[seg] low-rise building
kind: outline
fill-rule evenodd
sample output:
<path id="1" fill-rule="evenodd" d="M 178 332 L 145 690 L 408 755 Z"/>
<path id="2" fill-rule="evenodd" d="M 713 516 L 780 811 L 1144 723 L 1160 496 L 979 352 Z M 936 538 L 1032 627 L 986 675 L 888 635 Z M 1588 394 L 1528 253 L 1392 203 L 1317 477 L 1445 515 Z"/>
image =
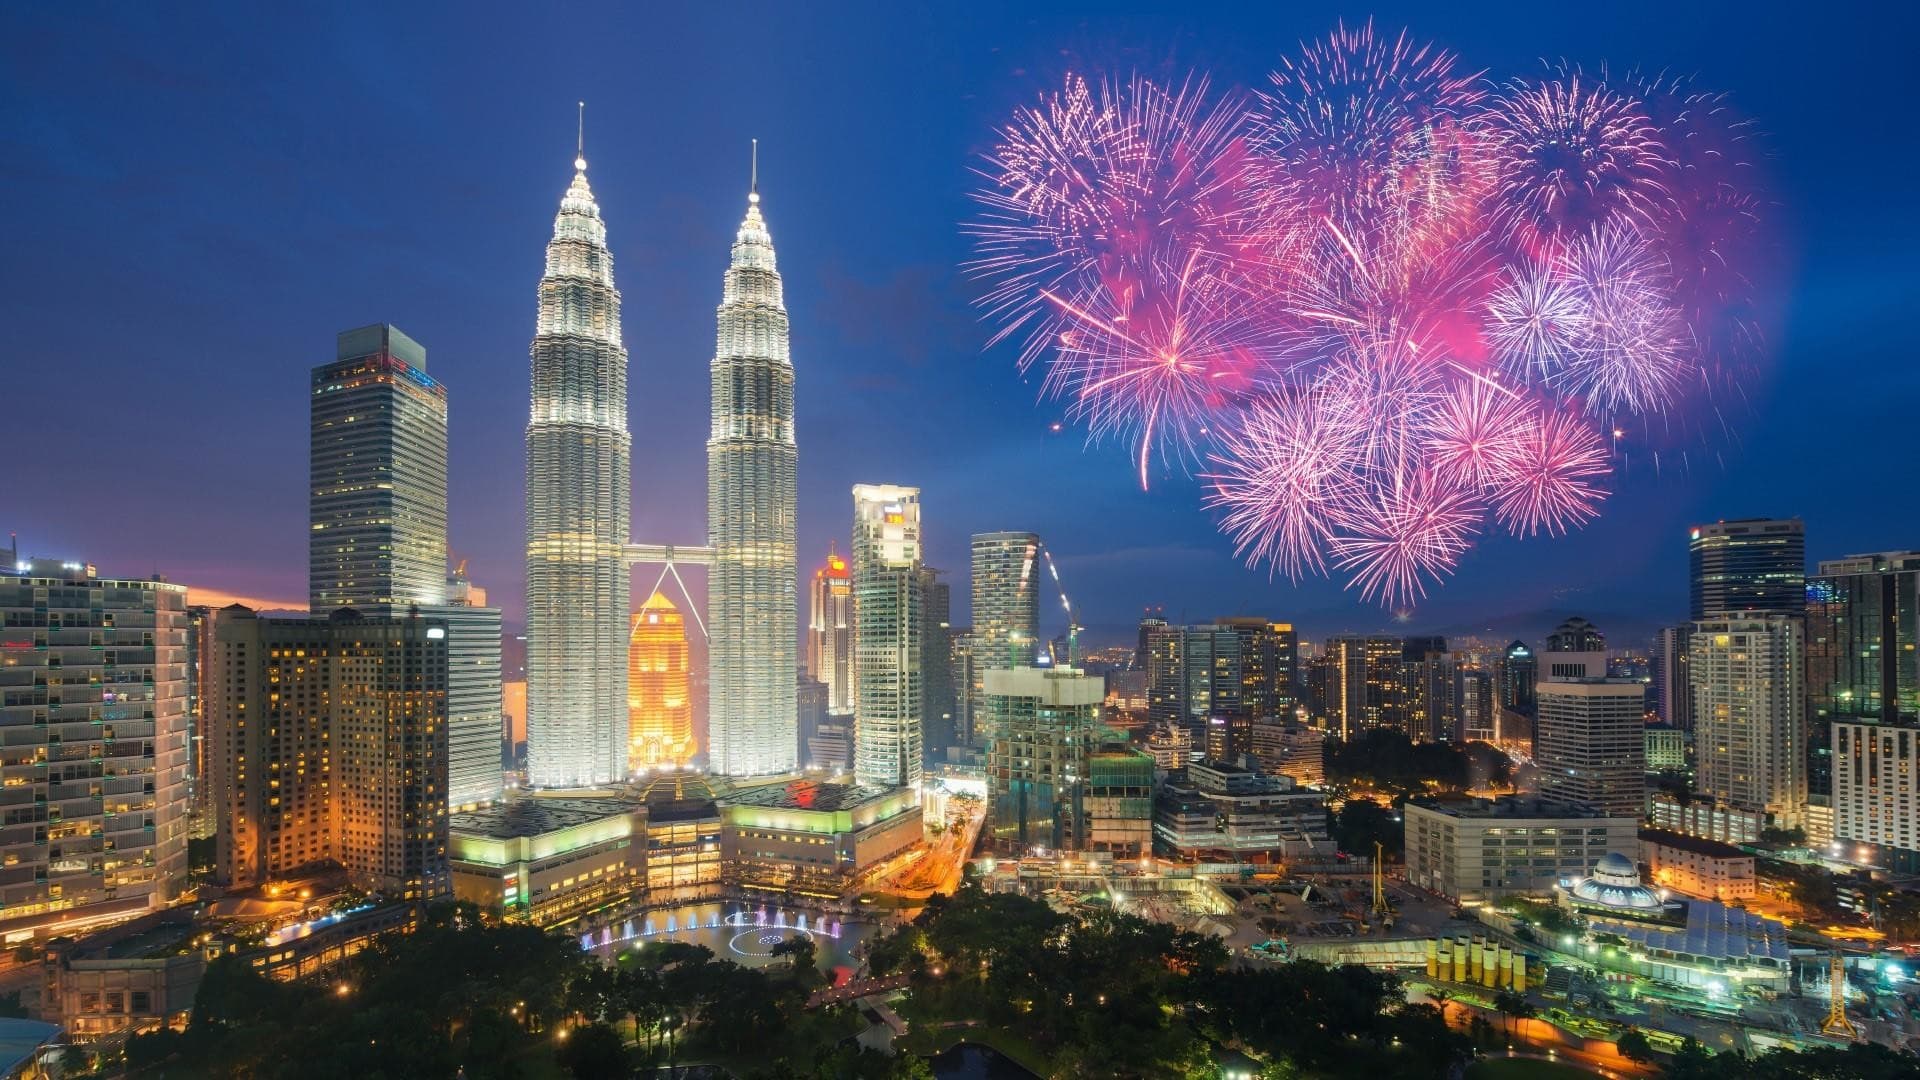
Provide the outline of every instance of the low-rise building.
<path id="1" fill-rule="evenodd" d="M 1636 850 L 1638 821 L 1636 817 L 1612 816 L 1530 794 L 1489 800 L 1469 797 L 1429 797 L 1410 800 L 1404 807 L 1407 878 L 1413 884 L 1459 901 L 1485 901 L 1511 895 L 1548 896 L 1561 878 L 1584 874 L 1607 851 Z"/>
<path id="2" fill-rule="evenodd" d="M 1333 853 L 1327 832 L 1324 793 L 1300 786 L 1291 777 L 1266 775 L 1245 758 L 1239 762 L 1197 761 L 1186 768 L 1183 778 L 1167 780 L 1155 800 L 1154 837 L 1156 852 L 1171 857 L 1222 861 L 1277 862 L 1320 858 Z"/>
<path id="3" fill-rule="evenodd" d="M 724 869 L 730 883 L 744 890 L 771 891 L 831 899 L 839 899 L 859 874 L 907 850 L 922 839 L 922 813 L 916 789 L 823 783 L 802 780 L 734 791 L 722 800 Z"/>
<path id="4" fill-rule="evenodd" d="M 558 925 L 601 907 L 627 900 L 645 885 L 647 820 L 644 803 L 629 799 L 538 796 L 452 816 L 449 827 L 454 895 L 498 916 L 543 925 Z"/>
<path id="5" fill-rule="evenodd" d="M 1648 800 L 1648 820 L 1656 829 L 1732 844 L 1757 844 L 1765 824 L 1763 812 L 1755 810 L 1741 810 L 1698 796 L 1686 801 L 1665 793 L 1656 793 Z"/>
<path id="6" fill-rule="evenodd" d="M 1652 884 L 1694 897 L 1722 901 L 1751 898 L 1757 893 L 1757 882 L 1755 857 L 1730 844 L 1657 829 L 1641 829 L 1640 834 L 1640 859 L 1647 866 Z"/>
<path id="7" fill-rule="evenodd" d="M 1249 730 L 1251 752 L 1266 773 L 1289 776 L 1299 785 L 1313 787 L 1325 783 L 1324 759 L 1326 732 L 1294 723 L 1260 722 L 1252 724 Z"/>
<path id="8" fill-rule="evenodd" d="M 1686 765 L 1687 733 L 1666 724 L 1650 724 L 1645 727 L 1645 769 L 1649 774 L 1684 771 Z"/>
<path id="9" fill-rule="evenodd" d="M 1140 750 L 1109 743 L 1088 757 L 1088 787 L 1084 802 L 1089 828 L 1087 850 L 1123 856 L 1139 856 L 1151 853 L 1155 764 L 1151 756 Z"/>
<path id="10" fill-rule="evenodd" d="M 39 1018 L 61 1025 L 71 1041 L 82 1043 L 185 1026 L 207 962 L 194 943 L 196 931 L 186 908 L 160 911 L 83 938 L 55 938 L 45 950 Z"/>

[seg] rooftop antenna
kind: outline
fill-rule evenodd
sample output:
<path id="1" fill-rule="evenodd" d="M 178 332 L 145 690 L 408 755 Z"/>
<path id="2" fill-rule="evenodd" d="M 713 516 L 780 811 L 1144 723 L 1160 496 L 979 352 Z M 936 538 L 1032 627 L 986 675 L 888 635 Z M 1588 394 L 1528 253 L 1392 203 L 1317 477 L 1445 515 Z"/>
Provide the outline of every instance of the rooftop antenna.
<path id="1" fill-rule="evenodd" d="M 751 140 L 751 161 L 749 202 L 758 204 L 759 199 L 757 188 L 757 137 Z"/>
<path id="2" fill-rule="evenodd" d="M 578 120 L 576 158 L 576 170 L 585 171 L 586 163 L 584 156 L 584 100 L 578 103 Z"/>

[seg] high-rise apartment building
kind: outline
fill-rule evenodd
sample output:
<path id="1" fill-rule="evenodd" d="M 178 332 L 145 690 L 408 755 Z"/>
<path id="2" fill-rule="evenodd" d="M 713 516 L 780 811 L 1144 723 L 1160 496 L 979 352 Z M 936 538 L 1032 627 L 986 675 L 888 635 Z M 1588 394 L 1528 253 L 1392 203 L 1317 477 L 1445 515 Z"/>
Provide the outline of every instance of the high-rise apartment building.
<path id="1" fill-rule="evenodd" d="M 1839 719 L 1832 722 L 1832 800 L 1834 837 L 1847 856 L 1887 867 L 1902 875 L 1920 872 L 1920 761 L 1920 730 L 1911 722 L 1885 723 Z M 1872 849 L 1862 854 L 1857 845 L 1872 845 Z"/>
<path id="2" fill-rule="evenodd" d="M 1920 724 L 1920 607 L 1920 552 L 1886 552 L 1822 561 L 1807 584 L 1805 641 L 1808 732 L 1808 782 L 1811 795 L 1827 796 L 1833 792 L 1831 724 L 1842 721 L 1897 725 Z"/>
<path id="3" fill-rule="evenodd" d="M 1662 721 L 1683 732 L 1691 732 L 1693 726 L 1692 705 L 1689 677 L 1689 641 L 1692 627 L 1688 625 L 1661 628 L 1656 638 L 1652 662 L 1653 708 Z"/>
<path id="4" fill-rule="evenodd" d="M 971 626 L 951 627 L 948 635 L 951 696 L 953 711 L 954 746 L 978 749 L 982 744 L 982 714 L 975 708 L 982 703 L 973 696 L 973 689 L 980 670 L 975 660 Z"/>
<path id="5" fill-rule="evenodd" d="M 970 543 L 970 579 L 973 680 L 969 688 L 971 712 L 977 721 L 984 712 L 984 671 L 1033 664 L 1040 647 L 1038 606 L 1040 537 L 1030 532 L 1005 531 L 975 534 Z"/>
<path id="6" fill-rule="evenodd" d="M 696 754 L 689 680 L 689 645 L 683 613 L 664 595 L 656 590 L 633 616 L 628 655 L 629 731 L 629 772 L 686 767 Z"/>
<path id="7" fill-rule="evenodd" d="M 910 486 L 854 485 L 853 564 L 856 694 L 854 767 L 857 783 L 884 787 L 917 786 L 922 776 L 923 759 L 921 703 L 923 608 L 920 491 Z"/>
<path id="8" fill-rule="evenodd" d="M 988 737 L 988 828 L 995 844 L 1004 849 L 1022 851 L 1037 846 L 1057 850 L 1083 850 L 1092 838 L 1086 807 L 1088 758 L 1100 744 L 1100 706 L 1105 694 L 1104 680 L 1075 670 L 1020 667 L 985 671 Z"/>
<path id="9" fill-rule="evenodd" d="M 426 374 L 426 349 L 392 325 L 378 324 L 339 333 L 334 362 L 313 369 L 310 408 L 310 606 L 316 616 L 347 606 L 370 618 L 403 615 L 415 610 L 446 623 L 448 655 L 449 783 L 440 790 L 456 808 L 480 806 L 501 799 L 501 616 L 460 570 L 448 572 L 447 495 L 448 396 L 446 388 Z"/>
<path id="10" fill-rule="evenodd" d="M 262 618 L 237 603 L 216 613 L 216 673 L 209 702 L 209 774 L 217 816 L 217 875 L 233 889 L 254 886 L 321 862 L 338 862 L 357 886 L 396 898 L 425 899 L 448 893 L 448 629 L 443 621 L 419 617 L 364 617 L 349 607 L 315 618 Z"/>
<path id="11" fill-rule="evenodd" d="M 99 579 L 90 565 L 46 560 L 16 560 L 0 566 L 0 727 L 6 734 L 0 753 L 6 828 L 0 834 L 0 931 L 11 942 L 74 932 L 164 906 L 184 887 L 187 871 L 187 590 L 157 580 Z"/>
<path id="12" fill-rule="evenodd" d="M 1237 719 L 1244 722 L 1241 696 L 1244 684 L 1241 638 L 1232 627 L 1205 624 L 1153 627 L 1149 632 L 1148 694 L 1150 719 L 1155 726 L 1179 726 L 1187 729 L 1197 744 L 1204 745 L 1211 720 L 1218 719 L 1225 724 Z"/>
<path id="13" fill-rule="evenodd" d="M 756 176 L 744 220 L 736 234 L 718 315 L 718 339 L 711 367 L 711 432 L 708 447 L 708 535 L 713 554 L 709 574 L 710 761 L 713 772 L 728 776 L 754 776 L 789 772 L 796 766 L 797 724 L 795 695 L 796 485 L 797 453 L 794 425 L 794 372 L 789 353 L 788 319 L 772 240 L 761 212 Z"/>
<path id="14" fill-rule="evenodd" d="M 952 668 L 951 617 L 951 591 L 948 583 L 939 579 L 942 570 L 922 566 L 917 580 L 921 593 L 922 632 L 921 637 L 921 710 L 924 752 L 928 762 L 944 759 L 948 748 L 956 743 L 955 707 Z"/>
<path id="15" fill-rule="evenodd" d="M 188 833 L 192 839 L 205 839 L 213 836 L 213 817 L 205 780 L 204 729 L 207 680 L 211 673 L 213 610 L 205 605 L 191 605 L 187 607 L 188 627 L 186 638 L 186 677 L 188 696 L 188 721 L 186 779 L 188 806 Z"/>
<path id="16" fill-rule="evenodd" d="M 1296 666 L 1297 638 L 1292 625 L 1258 618 L 1224 617 L 1215 620 L 1216 625 L 1233 631 L 1239 639 L 1242 667 L 1241 712 L 1248 721 L 1293 720 L 1296 703 Z"/>
<path id="17" fill-rule="evenodd" d="M 850 713 L 853 709 L 853 642 L 851 573 L 845 560 L 830 548 L 826 561 L 814 573 L 811 585 L 806 670 L 808 676 L 825 684 L 828 692 L 827 709 L 835 713 Z"/>
<path id="18" fill-rule="evenodd" d="M 1453 669 L 1444 638 L 1433 636 L 1417 636 L 1403 640 L 1395 679 L 1382 712 L 1382 724 L 1402 731 L 1414 742 L 1453 741 L 1457 736 L 1458 713 L 1453 683 Z"/>
<path id="19" fill-rule="evenodd" d="M 426 349 L 392 325 L 378 324 L 339 333 L 334 361 L 312 369 L 310 411 L 310 609 L 317 613 L 348 605 L 360 608 L 444 604 L 446 595 L 448 402 L 446 388 L 426 373 Z"/>
<path id="20" fill-rule="evenodd" d="M 622 342 L 620 304 L 602 215 L 589 186 L 583 153 L 559 208 L 540 283 L 537 331 L 531 347 L 531 411 L 527 434 L 527 600 L 526 604 L 528 781 L 536 787 L 575 787 L 609 783 L 625 776 L 628 756 L 626 662 L 631 581 L 625 549 L 630 534 L 630 436 L 627 426 L 628 354 Z M 778 672 L 784 686 L 791 663 Z"/>
<path id="21" fill-rule="evenodd" d="M 1805 525 L 1798 519 L 1743 519 L 1696 526 L 1691 530 L 1689 543 L 1691 619 L 1696 621 L 1710 617 L 1736 615 L 1801 615 L 1805 600 Z"/>
<path id="22" fill-rule="evenodd" d="M 1808 796 L 1804 731 L 1803 621 L 1796 615 L 1767 615 L 1698 620 L 1692 626 L 1689 661 L 1694 699 L 1694 756 L 1697 792 L 1739 809 L 1764 812 L 1775 827 L 1792 828 L 1805 825 Z"/>
<path id="23" fill-rule="evenodd" d="M 1634 680 L 1571 678 L 1542 680 L 1537 684 L 1535 754 L 1541 795 L 1617 817 L 1638 818 L 1645 813 L 1645 786 L 1644 685 Z"/>
<path id="24" fill-rule="evenodd" d="M 1324 724 L 1328 731 L 1345 740 L 1366 729 L 1381 726 L 1393 706 L 1401 681 L 1401 663 L 1405 654 L 1405 642 L 1398 637 L 1343 635 L 1328 639 L 1322 650 Z"/>

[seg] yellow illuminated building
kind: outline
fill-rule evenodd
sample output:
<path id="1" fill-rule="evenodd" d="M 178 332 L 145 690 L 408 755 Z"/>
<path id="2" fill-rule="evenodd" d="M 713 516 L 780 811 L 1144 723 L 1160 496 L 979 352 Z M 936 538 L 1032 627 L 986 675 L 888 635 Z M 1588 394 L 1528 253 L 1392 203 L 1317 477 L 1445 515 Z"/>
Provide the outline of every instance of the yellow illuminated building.
<path id="1" fill-rule="evenodd" d="M 656 590 L 633 617 L 629 648 L 629 770 L 634 772 L 666 766 L 683 766 L 689 764 L 695 752 L 689 685 L 689 648 L 684 617 L 670 600 Z"/>

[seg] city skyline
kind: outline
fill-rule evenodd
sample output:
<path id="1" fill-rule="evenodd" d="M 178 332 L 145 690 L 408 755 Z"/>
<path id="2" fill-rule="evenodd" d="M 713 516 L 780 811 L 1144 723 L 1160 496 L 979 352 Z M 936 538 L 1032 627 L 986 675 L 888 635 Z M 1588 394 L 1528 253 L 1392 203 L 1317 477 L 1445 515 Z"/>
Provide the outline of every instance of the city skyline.
<path id="1" fill-rule="evenodd" d="M 1777 198 L 1801 217 L 1782 228 L 1780 268 L 1818 286 L 1787 300 L 1772 347 L 1779 378 L 1755 380 L 1752 413 L 1728 417 L 1741 438 L 1718 461 L 1619 478 L 1606 516 L 1568 539 L 1487 542 L 1402 626 L 1326 581 L 1295 588 L 1239 566 L 1198 505 L 1199 482 L 1173 473 L 1142 494 L 1118 473 L 1127 453 L 1046 430 L 1054 414 L 987 339 L 951 269 L 965 250 L 952 225 L 965 214 L 966 168 L 1006 110 L 1056 85 L 1061 49 L 1112 54 L 1164 39 L 1223 79 L 1256 84 L 1273 59 L 1262 49 L 1222 44 L 1223 19 L 1137 15 L 1096 42 L 1044 16 L 1006 41 L 969 34 L 930 44 L 934 60 L 905 103 L 864 101 L 860 132 L 829 124 L 821 145 L 793 136 L 799 114 L 846 115 L 850 89 L 782 66 L 791 102 L 738 92 L 642 91 L 632 76 L 516 75 L 512 108 L 488 117 L 410 79 L 391 101 L 356 97 L 332 106 L 296 94 L 273 106 L 348 147 L 390 141 L 431 115 L 424 150 L 397 148 L 408 185 L 318 163 L 308 184 L 343 221 L 386 230 L 402 210 L 416 217 L 357 264 L 323 244 L 309 266 L 293 267 L 273 249 L 300 244 L 309 229 L 259 149 L 184 123 L 181 142 L 207 160 L 178 163 L 185 178 L 212 166 L 262 182 L 229 195 L 254 225 L 255 278 L 281 279 L 298 301 L 252 300 L 257 286 L 208 256 L 195 203 L 181 235 L 155 235 L 116 203 L 76 229 L 120 228 L 141 245 L 118 274 L 180 252 L 244 307 L 228 329 L 249 362 L 211 386 L 205 354 L 159 304 L 171 287 L 120 285 L 115 323 L 150 328 L 134 349 L 116 335 L 59 349 L 187 415 L 288 451 L 298 447 L 286 424 L 312 343 L 337 327 L 390 318 L 435 344 L 436 368 L 462 395 L 451 433 L 452 535 L 514 628 L 521 626 L 517 500 L 499 498 L 498 479 L 519 474 L 515 416 L 523 413 L 526 267 L 580 97 L 595 110 L 596 170 L 617 195 L 610 228 L 645 310 L 630 312 L 636 384 L 663 407 L 634 448 L 658 472 L 635 480 L 635 536 L 690 544 L 701 538 L 698 409 L 713 257 L 736 217 L 745 143 L 759 136 L 783 206 L 783 255 L 806 284 L 790 301 L 807 356 L 797 436 L 814 448 L 800 470 L 800 546 L 811 553 L 844 536 L 837 498 L 884 437 L 915 430 L 889 471 L 950 510 L 926 539 L 930 565 L 962 566 L 971 533 L 1016 528 L 1047 536 L 1096 642 L 1121 638 L 1146 604 L 1173 603 L 1176 623 L 1242 613 L 1288 618 L 1312 641 L 1342 631 L 1536 628 L 1529 641 L 1572 611 L 1613 628 L 1619 646 L 1684 617 L 1685 529 L 1718 518 L 1798 514 L 1806 518 L 1810 561 L 1906 547 L 1907 524 L 1868 511 L 1871 476 L 1839 476 L 1813 501 L 1810 466 L 1792 451 L 1798 417 L 1832 405 L 1840 387 L 1819 374 L 1838 327 L 1863 366 L 1893 347 L 1871 331 L 1892 319 L 1878 261 L 1900 234 L 1862 238 L 1863 222 L 1824 196 L 1867 116 L 1814 114 L 1762 75 L 1769 25 L 1747 46 L 1701 61 L 1699 45 L 1726 15 L 1692 11 L 1663 19 L 1668 38 L 1644 41 L 1631 12 L 1593 24 L 1548 16 L 1521 35 L 1432 14 L 1408 19 L 1416 32 L 1510 69 L 1541 53 L 1595 59 L 1607 53 L 1695 70 L 1765 126 Z M 7 520 L 28 553 L 155 569 L 200 590 L 276 600 L 300 596 L 301 507 L 268 453 L 232 465 L 232 483 L 213 484 L 202 462 L 220 459 L 189 433 L 173 464 L 190 488 L 137 549 L 80 508 L 58 520 Z M 66 181 L 86 193 L 124 173 L 141 142 L 120 140 L 120 123 L 85 96 L 49 106 L 27 133 L 16 188 Z M 166 97 L 206 93 L 186 79 L 201 53 L 189 47 L 140 76 L 70 65 L 118 91 L 145 77 Z M 1326 32 L 1327 16 L 1245 13 L 1246 37 L 1277 44 Z M 929 126 L 929 150 L 902 157 L 873 150 L 910 117 Z M 31 280 L 11 303 L 60 315 L 72 301 Z M 410 197 L 451 167 L 464 176 L 446 209 Z M 998 483 L 1009 471 L 1066 478 L 1073 497 Z M 141 29 L 165 42 L 180 29 L 134 19 L 105 37 L 124 53 Z M 649 167 L 646 150 L 664 138 L 689 165 L 683 178 Z M 213 535 L 195 526 L 239 496 L 250 510 Z M 829 148 L 873 163 L 849 190 Z M 343 46 L 326 33 L 303 43 L 303 56 L 320 63 Z M 246 68 L 243 85 L 287 89 L 282 77 Z M 717 28 L 680 15 L 691 41 L 713 41 Z M 475 75 L 440 57 L 435 71 L 464 86 Z M 34 317 L 22 348 L 51 352 Z M 887 28 L 878 22 L 842 48 L 859 48 Z M 48 285 L 75 272 L 56 254 Z M 30 75 L 45 59 L 21 54 L 16 70 Z M 21 220 L 18 234 L 31 246 L 41 226 Z M 397 41 L 425 30 L 403 19 Z M 1842 237 L 1859 249 L 1838 259 Z"/>

